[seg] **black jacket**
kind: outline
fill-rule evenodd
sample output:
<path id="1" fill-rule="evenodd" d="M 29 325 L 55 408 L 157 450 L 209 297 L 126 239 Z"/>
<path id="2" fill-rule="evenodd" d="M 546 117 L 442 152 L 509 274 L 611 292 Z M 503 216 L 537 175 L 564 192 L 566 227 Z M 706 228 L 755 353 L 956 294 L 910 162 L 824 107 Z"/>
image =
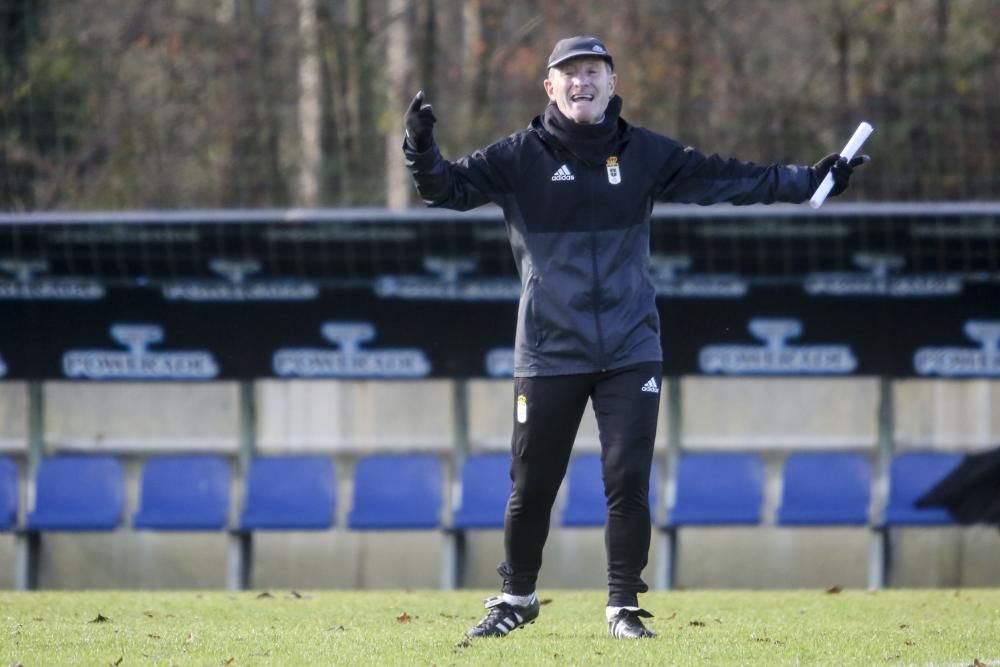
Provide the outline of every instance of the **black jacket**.
<path id="1" fill-rule="evenodd" d="M 492 201 L 502 208 L 522 286 L 516 331 L 514 373 L 518 377 L 589 373 L 662 359 L 658 313 L 649 268 L 650 215 L 655 201 L 701 204 L 799 202 L 809 199 L 816 185 L 811 168 L 775 165 L 767 167 L 701 154 L 666 137 L 613 118 L 618 125 L 605 162 L 599 164 L 577 157 L 536 118 L 528 128 L 454 162 L 443 159 L 436 145 L 419 154 L 404 141 L 404 158 L 426 205 L 466 211 Z"/>

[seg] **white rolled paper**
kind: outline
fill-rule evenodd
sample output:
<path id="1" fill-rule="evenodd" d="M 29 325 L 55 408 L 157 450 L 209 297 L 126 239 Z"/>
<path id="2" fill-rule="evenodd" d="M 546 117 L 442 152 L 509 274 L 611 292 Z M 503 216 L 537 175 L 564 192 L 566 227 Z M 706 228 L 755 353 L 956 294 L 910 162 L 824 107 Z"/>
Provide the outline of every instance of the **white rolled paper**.
<path id="1" fill-rule="evenodd" d="M 841 157 L 851 160 L 857 152 L 874 130 L 872 126 L 866 122 L 862 121 L 840 153 Z M 817 209 L 822 205 L 832 189 L 834 184 L 832 169 L 825 177 L 810 200 L 810 205 L 813 209 Z"/>

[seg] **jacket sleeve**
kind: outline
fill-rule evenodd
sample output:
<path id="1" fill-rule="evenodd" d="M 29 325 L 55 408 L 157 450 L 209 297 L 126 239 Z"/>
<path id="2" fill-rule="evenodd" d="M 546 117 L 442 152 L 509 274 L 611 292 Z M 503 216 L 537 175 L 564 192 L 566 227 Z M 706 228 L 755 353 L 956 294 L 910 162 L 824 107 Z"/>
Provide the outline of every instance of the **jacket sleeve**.
<path id="1" fill-rule="evenodd" d="M 654 196 L 658 201 L 707 205 L 724 202 L 740 205 L 760 203 L 767 204 L 777 202 L 800 203 L 810 198 L 817 185 L 812 168 L 806 166 L 780 165 L 761 166 L 733 159 L 724 159 L 717 155 L 707 156 L 691 148 L 683 148 L 671 140 L 661 137 L 664 141 L 660 154 L 664 159 L 658 177 Z"/>
<path id="2" fill-rule="evenodd" d="M 509 138 L 453 162 L 444 159 L 436 143 L 422 153 L 414 151 L 404 139 L 403 148 L 406 166 L 410 171 L 419 194 L 426 205 L 464 211 L 472 209 L 490 202 L 496 202 L 502 194 L 510 192 L 512 188 L 510 174 L 517 173 L 513 165 L 516 155 Z"/>

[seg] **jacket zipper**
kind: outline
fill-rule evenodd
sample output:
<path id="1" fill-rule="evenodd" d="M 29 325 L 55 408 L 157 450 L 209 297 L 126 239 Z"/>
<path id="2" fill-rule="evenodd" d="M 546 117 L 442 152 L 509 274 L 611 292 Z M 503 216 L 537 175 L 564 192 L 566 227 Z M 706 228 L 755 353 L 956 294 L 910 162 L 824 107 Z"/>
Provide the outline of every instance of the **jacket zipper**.
<path id="1" fill-rule="evenodd" d="M 595 187 L 588 187 L 590 195 L 591 227 L 591 254 L 593 275 L 592 292 L 593 296 L 592 300 L 598 349 L 598 363 L 603 373 L 606 369 L 603 333 L 600 317 L 600 305 L 599 300 L 600 296 L 599 285 L 597 249 L 597 227 Z M 577 171 L 585 175 L 589 181 L 592 177 L 587 164 L 577 161 Z"/>

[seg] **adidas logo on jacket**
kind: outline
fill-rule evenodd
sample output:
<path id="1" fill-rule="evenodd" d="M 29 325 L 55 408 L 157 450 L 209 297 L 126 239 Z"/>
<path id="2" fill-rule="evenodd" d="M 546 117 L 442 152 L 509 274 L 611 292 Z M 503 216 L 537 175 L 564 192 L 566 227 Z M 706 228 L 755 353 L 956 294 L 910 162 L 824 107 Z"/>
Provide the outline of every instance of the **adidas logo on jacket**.
<path id="1" fill-rule="evenodd" d="M 576 180 L 574 176 L 570 171 L 567 165 L 564 164 L 552 175 L 551 180 L 554 181 L 571 181 Z"/>

